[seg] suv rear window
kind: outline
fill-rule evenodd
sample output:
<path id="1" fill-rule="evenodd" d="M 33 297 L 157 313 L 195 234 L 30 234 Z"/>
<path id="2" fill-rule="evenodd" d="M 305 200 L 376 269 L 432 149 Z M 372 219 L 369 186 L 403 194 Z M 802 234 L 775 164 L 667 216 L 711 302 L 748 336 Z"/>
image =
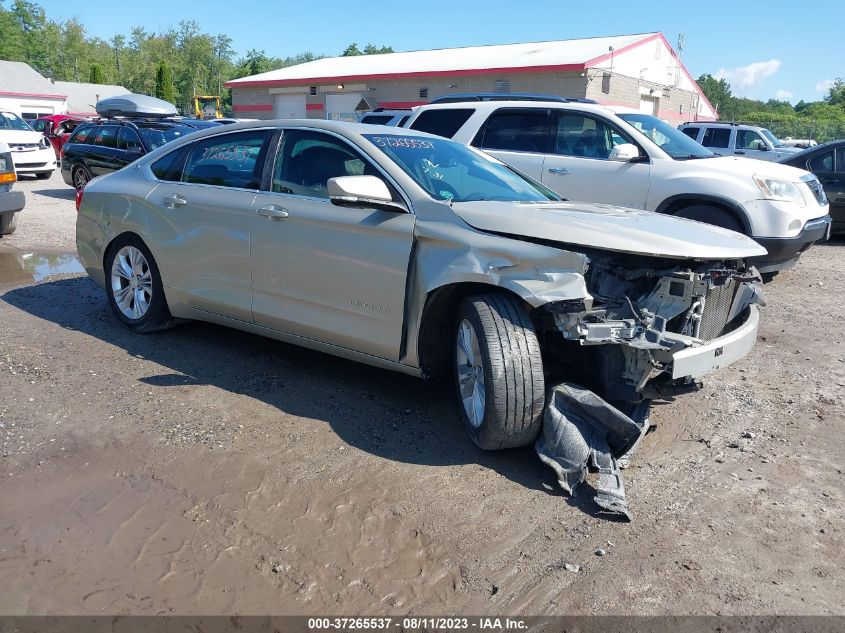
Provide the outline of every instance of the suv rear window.
<path id="1" fill-rule="evenodd" d="M 731 132 L 730 128 L 724 128 L 712 127 L 706 129 L 701 144 L 707 147 L 728 148 L 729 146 Z"/>
<path id="2" fill-rule="evenodd" d="M 478 137 L 473 141 L 473 145 L 486 149 L 532 152 L 548 152 L 548 138 L 551 119 L 550 111 L 546 109 L 517 109 L 503 108 L 494 112 L 487 121 Z"/>
<path id="3" fill-rule="evenodd" d="M 698 134 L 700 129 L 699 127 L 687 127 L 681 130 L 681 131 L 689 137 L 694 140 L 696 140 Z"/>
<path id="4" fill-rule="evenodd" d="M 93 141 L 92 131 L 97 128 L 90 126 L 78 128 L 69 139 L 67 143 L 88 143 Z"/>
<path id="5" fill-rule="evenodd" d="M 453 137 L 456 133 L 471 116 L 476 110 L 467 108 L 465 109 L 435 109 L 422 112 L 418 118 L 411 124 L 410 128 L 421 131 L 449 138 Z"/>

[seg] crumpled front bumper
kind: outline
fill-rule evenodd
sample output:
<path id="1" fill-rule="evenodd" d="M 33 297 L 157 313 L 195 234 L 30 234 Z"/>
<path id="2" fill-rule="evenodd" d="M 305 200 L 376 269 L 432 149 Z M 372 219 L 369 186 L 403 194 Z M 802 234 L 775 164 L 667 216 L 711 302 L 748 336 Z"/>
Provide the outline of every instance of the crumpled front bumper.
<path id="1" fill-rule="evenodd" d="M 759 324 L 759 311 L 756 305 L 751 305 L 746 308 L 743 322 L 730 332 L 705 343 L 696 342 L 696 339 L 675 335 L 685 347 L 679 351 L 654 352 L 655 359 L 666 363 L 665 371 L 674 379 L 683 378 L 698 378 L 711 372 L 728 366 L 746 356 L 752 349 L 756 341 Z"/>

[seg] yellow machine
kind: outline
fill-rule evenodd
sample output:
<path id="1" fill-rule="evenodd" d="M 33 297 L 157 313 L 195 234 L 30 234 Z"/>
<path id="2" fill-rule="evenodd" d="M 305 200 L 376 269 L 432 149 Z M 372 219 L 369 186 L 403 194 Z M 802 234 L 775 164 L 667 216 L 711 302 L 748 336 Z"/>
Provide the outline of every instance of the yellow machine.
<path id="1" fill-rule="evenodd" d="M 220 107 L 220 96 L 215 95 L 211 96 L 206 96 L 194 95 L 194 112 L 197 119 L 218 119 L 223 117 Z"/>

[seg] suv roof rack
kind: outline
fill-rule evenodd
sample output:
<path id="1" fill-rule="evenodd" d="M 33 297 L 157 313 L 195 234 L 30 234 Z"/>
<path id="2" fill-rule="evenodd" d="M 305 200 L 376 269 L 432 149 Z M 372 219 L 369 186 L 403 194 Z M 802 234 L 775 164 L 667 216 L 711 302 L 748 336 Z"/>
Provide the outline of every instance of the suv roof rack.
<path id="1" fill-rule="evenodd" d="M 681 125 L 712 125 L 716 124 L 736 126 L 745 125 L 741 123 L 732 121 L 686 121 Z"/>
<path id="2" fill-rule="evenodd" d="M 411 112 L 411 108 L 392 108 L 378 107 L 374 109 L 363 114 L 364 116 L 371 113 L 392 112 L 404 111 Z"/>
<path id="3" fill-rule="evenodd" d="M 458 93 L 454 94 L 443 95 L 432 100 L 430 104 L 454 103 L 480 101 L 551 101 L 567 103 L 583 103 L 598 104 L 596 100 L 584 98 L 568 98 L 555 95 L 549 95 L 530 93 Z"/>

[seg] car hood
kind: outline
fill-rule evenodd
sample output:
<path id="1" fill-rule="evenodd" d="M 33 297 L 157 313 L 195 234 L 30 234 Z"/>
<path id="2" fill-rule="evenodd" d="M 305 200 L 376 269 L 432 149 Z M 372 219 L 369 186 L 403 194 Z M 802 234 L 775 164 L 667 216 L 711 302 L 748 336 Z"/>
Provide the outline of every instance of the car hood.
<path id="1" fill-rule="evenodd" d="M 766 250 L 748 237 L 732 231 L 694 221 L 651 212 L 598 204 L 565 202 L 557 203 L 517 203 L 481 201 L 456 203 L 452 206 L 455 213 L 471 226 L 484 231 L 545 240 L 603 250 L 682 259 L 716 260 L 742 258 L 767 254 Z"/>
<path id="2" fill-rule="evenodd" d="M 697 169 L 714 171 L 723 174 L 727 172 L 736 175 L 746 175 L 750 178 L 756 175 L 772 178 L 778 178 L 793 181 L 798 181 L 809 172 L 803 170 L 774 162 L 738 157 L 719 156 L 712 158 L 683 161 Z"/>
<path id="3" fill-rule="evenodd" d="M 5 129 L 0 131 L 0 140 L 10 145 L 14 145 L 20 143 L 37 143 L 43 136 L 40 132 L 21 130 L 9 130 Z"/>

